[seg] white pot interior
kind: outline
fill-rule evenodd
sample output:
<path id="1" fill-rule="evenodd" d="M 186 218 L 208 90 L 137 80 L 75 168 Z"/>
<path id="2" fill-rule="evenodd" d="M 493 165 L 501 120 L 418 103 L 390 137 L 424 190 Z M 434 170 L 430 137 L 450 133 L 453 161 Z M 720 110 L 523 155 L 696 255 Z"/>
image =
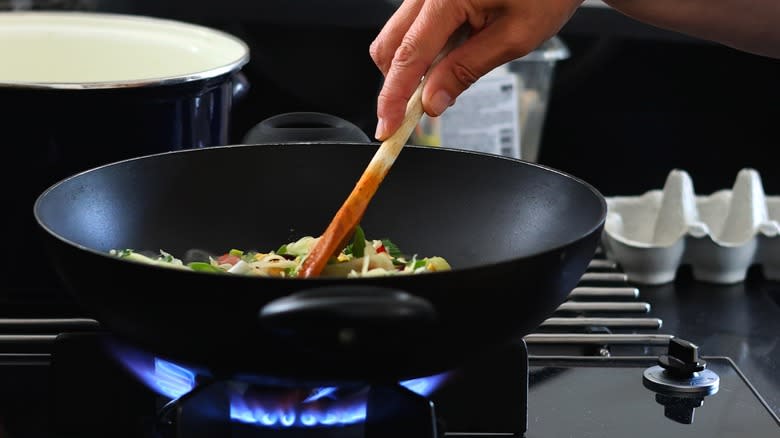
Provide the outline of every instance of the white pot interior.
<path id="1" fill-rule="evenodd" d="M 106 86 L 129 86 L 172 81 L 183 81 L 219 75 L 240 67 L 248 60 L 248 47 L 240 40 L 223 32 L 193 24 L 147 17 L 75 12 L 2 12 L 0 16 L 0 85 L 57 85 L 84 88 Z"/>

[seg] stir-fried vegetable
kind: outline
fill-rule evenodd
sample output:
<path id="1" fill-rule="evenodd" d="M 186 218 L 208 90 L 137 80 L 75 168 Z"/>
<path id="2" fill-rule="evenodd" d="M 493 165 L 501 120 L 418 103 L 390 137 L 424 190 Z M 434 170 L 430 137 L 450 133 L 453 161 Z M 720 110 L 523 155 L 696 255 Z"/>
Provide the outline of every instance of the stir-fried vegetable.
<path id="1" fill-rule="evenodd" d="M 219 256 L 208 256 L 208 260 L 201 260 L 185 262 L 162 250 L 156 255 L 147 255 L 128 249 L 109 251 L 112 255 L 134 261 L 155 265 L 202 272 L 253 275 L 271 277 L 296 277 L 303 262 L 319 238 L 307 236 L 295 241 L 283 245 L 276 250 L 266 253 L 233 249 Z M 333 277 L 367 277 L 417 274 L 450 270 L 450 266 L 444 258 L 440 257 L 419 258 L 415 255 L 408 257 L 389 239 L 367 240 L 361 227 L 357 227 L 350 243 L 335 257 L 330 260 L 321 275 Z"/>

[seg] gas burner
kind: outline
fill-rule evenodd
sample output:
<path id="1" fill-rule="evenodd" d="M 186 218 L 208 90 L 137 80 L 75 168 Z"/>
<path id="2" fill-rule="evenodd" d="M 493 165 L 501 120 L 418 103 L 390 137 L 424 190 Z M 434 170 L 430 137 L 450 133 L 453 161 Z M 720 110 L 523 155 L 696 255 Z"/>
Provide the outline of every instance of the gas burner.
<path id="1" fill-rule="evenodd" d="M 141 382 L 167 401 L 158 412 L 157 431 L 167 437 L 231 436 L 235 430 L 254 430 L 258 433 L 283 433 L 287 436 L 311 436 L 316 433 L 340 431 L 338 436 L 373 438 L 406 436 L 425 437 L 440 437 L 441 417 L 448 418 L 447 428 L 469 432 L 480 431 L 478 424 L 490 420 L 489 416 L 503 409 L 492 409 L 484 413 L 485 418 L 475 424 L 459 421 L 460 415 L 447 415 L 475 409 L 471 404 L 474 394 L 481 394 L 480 398 L 489 399 L 493 393 L 509 388 L 514 398 L 503 410 L 510 424 L 496 425 L 519 436 L 526 430 L 527 354 L 524 342 L 505 346 L 480 359 L 477 364 L 468 364 L 451 372 L 399 382 L 368 382 L 342 387 L 298 388 L 258 385 L 259 377 L 250 381 L 230 379 L 217 380 L 206 370 L 169 361 L 108 338 L 107 346 L 112 355 Z M 501 382 L 491 375 L 495 362 L 510 367 L 510 374 L 496 373 Z"/>
<path id="2" fill-rule="evenodd" d="M 324 436 L 383 438 L 403 436 L 426 437 L 439 437 L 433 402 L 401 385 L 371 385 L 354 398 L 345 395 L 343 403 L 328 403 L 321 405 L 322 410 L 311 406 L 307 412 L 299 414 L 294 404 L 279 410 L 263 410 L 261 413 L 245 404 L 236 418 L 236 387 L 230 382 L 216 382 L 200 386 L 191 392 L 165 406 L 158 419 L 156 429 L 160 436 L 182 438 L 252 436 L 270 436 L 299 437 Z"/>
<path id="3" fill-rule="evenodd" d="M 389 427 L 370 427 L 384 418 L 394 418 L 393 423 L 411 423 L 408 431 L 416 436 L 425 436 L 436 431 L 432 404 L 426 398 L 447 379 L 447 373 L 389 384 L 358 384 L 347 387 L 329 387 L 299 388 L 264 386 L 239 380 L 216 381 L 208 371 L 171 362 L 111 340 L 107 343 L 114 356 L 134 375 L 154 392 L 170 400 L 161 410 L 161 422 L 165 427 L 184 422 L 213 422 L 222 423 L 227 419 L 268 429 L 329 428 L 366 423 L 366 437 L 384 436 Z M 196 427 L 187 424 L 180 427 L 195 431 L 214 429 L 200 425 Z M 205 409 L 208 415 L 191 414 Z M 370 429 L 377 430 L 369 434 Z"/>

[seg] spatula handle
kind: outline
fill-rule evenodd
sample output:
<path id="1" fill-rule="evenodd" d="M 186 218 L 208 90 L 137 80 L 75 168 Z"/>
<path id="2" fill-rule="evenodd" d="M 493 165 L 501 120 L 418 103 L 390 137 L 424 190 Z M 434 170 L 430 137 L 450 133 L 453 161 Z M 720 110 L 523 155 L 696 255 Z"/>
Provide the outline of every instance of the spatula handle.
<path id="1" fill-rule="evenodd" d="M 319 275 L 326 265 L 328 260 L 343 247 L 354 229 L 358 225 L 375 193 L 392 166 L 423 114 L 422 93 L 426 81 L 424 77 L 407 103 L 405 116 L 399 129 L 381 144 L 351 193 L 336 214 L 328 227 L 306 257 L 299 272 L 298 277 L 313 277 Z M 455 47 L 460 44 L 467 34 L 467 27 L 461 27 L 453 35 L 429 68 L 429 71 Z"/>

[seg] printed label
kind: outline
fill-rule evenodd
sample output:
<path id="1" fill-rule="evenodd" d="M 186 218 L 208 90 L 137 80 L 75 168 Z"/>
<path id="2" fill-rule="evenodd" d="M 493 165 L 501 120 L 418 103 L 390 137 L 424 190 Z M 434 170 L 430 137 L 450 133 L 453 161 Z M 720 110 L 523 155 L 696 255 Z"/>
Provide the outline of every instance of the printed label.
<path id="1" fill-rule="evenodd" d="M 521 154 L 518 97 L 522 94 L 521 83 L 516 75 L 500 72 L 495 72 L 481 78 L 457 98 L 456 104 L 446 110 L 442 116 L 435 118 L 424 117 L 411 139 L 417 144 L 451 147 L 520 158 Z"/>

